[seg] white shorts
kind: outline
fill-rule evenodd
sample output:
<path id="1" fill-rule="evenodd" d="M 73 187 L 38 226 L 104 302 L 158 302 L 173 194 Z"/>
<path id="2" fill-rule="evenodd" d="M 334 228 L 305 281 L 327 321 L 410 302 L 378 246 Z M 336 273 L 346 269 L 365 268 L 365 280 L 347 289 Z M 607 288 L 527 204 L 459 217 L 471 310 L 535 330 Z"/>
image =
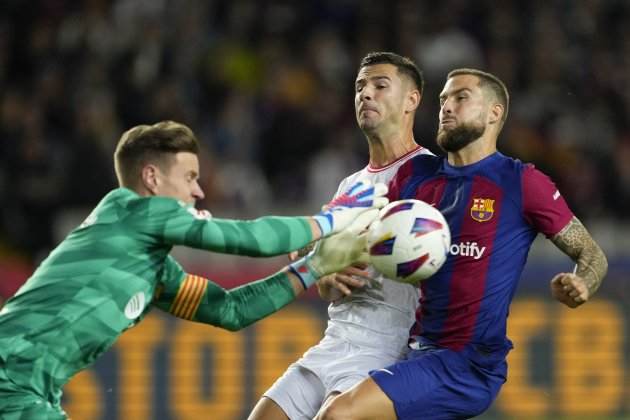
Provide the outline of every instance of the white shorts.
<path id="1" fill-rule="evenodd" d="M 390 365 L 403 358 L 404 354 L 404 349 L 399 353 L 386 352 L 382 349 L 355 345 L 336 337 L 326 335 L 321 342 L 307 351 L 302 358 L 292 364 L 264 395 L 279 405 L 291 420 L 312 419 L 329 395 L 336 392 L 344 392 L 368 376 L 370 370 L 379 369 Z"/>

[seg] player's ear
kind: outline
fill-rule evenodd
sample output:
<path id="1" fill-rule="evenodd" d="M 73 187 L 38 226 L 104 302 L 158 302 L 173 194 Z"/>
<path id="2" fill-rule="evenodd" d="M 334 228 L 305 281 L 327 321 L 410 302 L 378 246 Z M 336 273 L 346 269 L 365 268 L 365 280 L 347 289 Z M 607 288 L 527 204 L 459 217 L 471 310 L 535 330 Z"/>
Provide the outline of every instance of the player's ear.
<path id="1" fill-rule="evenodd" d="M 496 124 L 500 122 L 504 112 L 504 106 L 499 103 L 495 103 L 490 107 L 490 111 L 488 117 L 488 123 L 491 124 Z"/>
<path id="2" fill-rule="evenodd" d="M 142 183 L 147 190 L 156 195 L 159 183 L 158 176 L 158 169 L 155 165 L 147 164 L 142 168 L 141 175 L 142 179 Z"/>
<path id="3" fill-rule="evenodd" d="M 412 89 L 407 95 L 405 107 L 405 111 L 406 113 L 413 112 L 417 109 L 421 102 L 422 97 L 420 93 L 417 89 Z"/>

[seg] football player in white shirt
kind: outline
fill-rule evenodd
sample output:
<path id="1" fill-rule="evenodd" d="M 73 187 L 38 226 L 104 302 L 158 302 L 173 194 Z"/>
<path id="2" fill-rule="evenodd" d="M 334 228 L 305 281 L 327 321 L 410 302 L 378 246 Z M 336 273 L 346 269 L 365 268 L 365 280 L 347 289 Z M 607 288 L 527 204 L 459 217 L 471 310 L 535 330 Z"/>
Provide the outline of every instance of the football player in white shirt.
<path id="1" fill-rule="evenodd" d="M 348 389 L 366 377 L 369 371 L 385 367 L 402 358 L 406 351 L 409 330 L 414 322 L 419 299 L 419 288 L 385 279 L 370 267 L 353 266 L 340 273 L 321 278 L 317 284 L 320 295 L 331 303 L 328 310 L 329 320 L 323 339 L 289 367 L 285 373 L 266 391 L 249 416 L 249 420 L 285 420 L 312 419 L 326 400 Z M 344 191 L 357 180 L 362 179 L 388 183 L 401 165 L 413 156 L 431 152 L 416 143 L 413 133 L 415 112 L 421 101 L 424 80 L 417 66 L 408 58 L 389 52 L 372 52 L 362 59 L 355 83 L 355 111 L 358 124 L 368 140 L 370 161 L 366 167 L 343 180 L 338 188 L 337 195 Z"/>

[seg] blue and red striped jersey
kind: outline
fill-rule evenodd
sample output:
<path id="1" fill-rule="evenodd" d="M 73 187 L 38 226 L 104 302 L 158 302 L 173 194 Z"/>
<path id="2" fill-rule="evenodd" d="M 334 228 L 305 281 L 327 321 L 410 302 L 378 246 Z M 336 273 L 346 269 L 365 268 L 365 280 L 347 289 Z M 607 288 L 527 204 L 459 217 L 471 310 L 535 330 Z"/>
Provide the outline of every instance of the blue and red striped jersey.
<path id="1" fill-rule="evenodd" d="M 568 224 L 573 215 L 551 179 L 532 166 L 497 152 L 474 164 L 458 167 L 450 165 L 445 157 L 421 155 L 415 157 L 402 166 L 390 184 L 390 200 L 413 198 L 424 201 L 438 208 L 449 223 L 452 239 L 449 255 L 445 264 L 435 275 L 421 283 L 422 297 L 410 337 L 423 344 L 435 344 L 458 351 L 471 344 L 489 351 L 510 349 L 512 345 L 506 334 L 506 328 L 509 306 L 514 294 L 532 243 L 538 232 L 552 237 Z"/>

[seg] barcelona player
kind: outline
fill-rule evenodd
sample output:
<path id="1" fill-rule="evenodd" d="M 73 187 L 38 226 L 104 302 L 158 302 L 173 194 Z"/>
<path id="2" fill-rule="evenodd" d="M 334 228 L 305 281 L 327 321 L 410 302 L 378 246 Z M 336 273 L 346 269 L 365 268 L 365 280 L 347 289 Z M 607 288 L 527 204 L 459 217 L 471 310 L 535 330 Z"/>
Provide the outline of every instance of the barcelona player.
<path id="1" fill-rule="evenodd" d="M 390 199 L 416 198 L 432 204 L 442 211 L 450 226 L 453 246 L 445 264 L 435 275 L 421 283 L 422 296 L 416 322 L 410 333 L 410 351 L 405 360 L 370 372 L 370 377 L 334 399 L 321 412 L 317 419 L 461 419 L 473 417 L 485 411 L 496 397 L 507 376 L 506 357 L 513 345 L 506 335 L 507 314 L 532 243 L 538 233 L 542 233 L 577 264 L 574 273 L 559 273 L 550 280 L 551 296 L 571 309 L 586 303 L 598 289 L 607 271 L 607 259 L 582 223 L 576 218 L 551 180 L 533 166 L 497 152 L 497 139 L 508 113 L 509 96 L 505 85 L 494 75 L 476 69 L 458 69 L 449 73 L 440 97 L 438 144 L 446 153 L 446 157 L 416 156 L 401 167 L 390 185 Z"/>
<path id="2" fill-rule="evenodd" d="M 363 254 L 366 238 L 358 233 L 379 213 L 375 208 L 387 203 L 385 184 L 356 183 L 341 197 L 327 206 L 327 210 L 313 217 L 265 217 L 250 221 L 215 219 L 206 211 L 199 211 L 192 205 L 204 196 L 199 184 L 198 142 L 193 132 L 182 124 L 168 121 L 150 125 L 137 126 L 124 133 L 115 152 L 115 165 L 120 187 L 107 194 L 83 223 L 71 232 L 0 311 L 0 418 L 5 419 L 58 419 L 67 417 L 60 406 L 62 387 L 73 375 L 91 364 L 114 343 L 122 332 L 140 322 L 151 308 L 157 307 L 181 318 L 210 324 L 230 330 L 238 330 L 283 307 L 318 278 L 351 264 Z M 227 291 L 207 279 L 187 273 L 169 254 L 173 245 L 181 245 L 218 252 L 259 257 L 288 253 L 324 236 L 331 237 L 321 241 L 313 253 L 268 278 Z"/>

